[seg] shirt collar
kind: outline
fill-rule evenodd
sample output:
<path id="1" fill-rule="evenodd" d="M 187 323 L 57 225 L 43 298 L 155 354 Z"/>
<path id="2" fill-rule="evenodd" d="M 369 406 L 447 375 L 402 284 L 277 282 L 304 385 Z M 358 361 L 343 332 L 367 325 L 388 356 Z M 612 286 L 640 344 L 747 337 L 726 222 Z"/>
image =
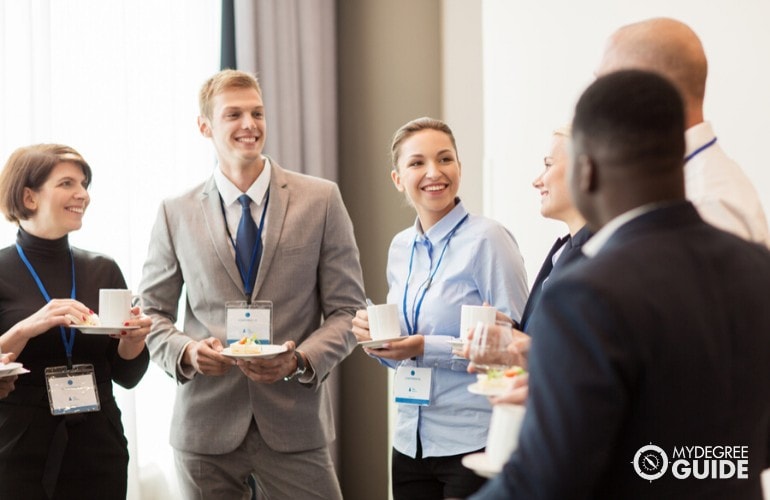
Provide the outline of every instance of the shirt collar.
<path id="1" fill-rule="evenodd" d="M 715 136 L 711 123 L 707 121 L 704 121 L 686 130 L 685 135 L 686 146 L 685 157 L 689 156 L 691 154 L 697 149 L 712 140 Z"/>
<path id="2" fill-rule="evenodd" d="M 269 158 L 263 156 L 264 164 L 263 170 L 257 178 L 245 193 L 258 205 L 262 205 L 267 191 L 269 187 L 271 176 L 271 167 Z M 229 206 L 237 202 L 238 197 L 243 194 L 223 173 L 218 165 L 214 171 L 214 181 L 225 206 Z"/>
<path id="3" fill-rule="evenodd" d="M 588 258 L 593 257 L 600 251 L 619 228 L 634 219 L 662 205 L 661 203 L 650 203 L 635 208 L 617 216 L 607 223 L 586 242 L 582 247 L 583 252 Z"/>
<path id="4" fill-rule="evenodd" d="M 440 241 L 445 238 L 468 213 L 464 206 L 459 198 L 455 198 L 455 207 L 440 220 L 430 228 L 427 232 L 423 232 L 419 217 L 417 217 L 414 226 L 415 231 L 418 236 L 418 240 L 425 239 L 429 240 L 434 243 Z"/>

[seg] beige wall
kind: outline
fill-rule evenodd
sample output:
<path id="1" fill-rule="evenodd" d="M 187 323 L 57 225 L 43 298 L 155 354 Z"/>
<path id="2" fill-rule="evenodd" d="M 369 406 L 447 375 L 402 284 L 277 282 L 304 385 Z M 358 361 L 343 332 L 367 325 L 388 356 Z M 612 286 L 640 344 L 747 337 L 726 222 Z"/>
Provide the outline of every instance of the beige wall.
<path id="1" fill-rule="evenodd" d="M 394 131 L 406 121 L 421 115 L 441 116 L 441 12 L 439 0 L 339 0 L 337 5 L 339 84 L 340 189 L 354 223 L 361 258 L 367 294 L 375 302 L 385 301 L 387 291 L 385 271 L 388 245 L 395 233 L 411 224 L 414 219 L 414 211 L 405 205 L 403 198 L 394 188 L 390 179 L 388 154 L 390 139 Z M 340 474 L 345 499 L 388 499 L 389 472 L 388 451 L 388 371 L 357 349 L 342 365 L 341 452 Z"/>

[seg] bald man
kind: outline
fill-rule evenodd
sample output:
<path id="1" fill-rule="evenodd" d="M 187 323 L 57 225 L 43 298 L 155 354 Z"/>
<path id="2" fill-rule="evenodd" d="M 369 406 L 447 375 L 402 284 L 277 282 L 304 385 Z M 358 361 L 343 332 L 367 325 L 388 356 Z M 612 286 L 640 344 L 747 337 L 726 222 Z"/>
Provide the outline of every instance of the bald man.
<path id="1" fill-rule="evenodd" d="M 602 60 L 596 72 L 598 77 L 621 69 L 641 69 L 659 73 L 674 83 L 684 99 L 686 124 L 685 181 L 687 198 L 693 202 L 702 218 L 716 227 L 735 234 L 747 240 L 770 246 L 770 233 L 763 208 L 755 189 L 739 165 L 727 156 L 721 148 L 710 123 L 703 120 L 703 106 L 708 66 L 704 49 L 696 33 L 684 23 L 668 18 L 654 18 L 619 28 L 608 40 Z"/>

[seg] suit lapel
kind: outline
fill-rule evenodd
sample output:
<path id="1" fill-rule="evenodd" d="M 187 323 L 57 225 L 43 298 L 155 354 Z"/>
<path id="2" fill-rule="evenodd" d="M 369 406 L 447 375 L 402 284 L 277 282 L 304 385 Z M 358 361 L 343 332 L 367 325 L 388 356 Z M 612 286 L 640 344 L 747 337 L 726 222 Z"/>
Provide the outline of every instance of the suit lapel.
<path id="1" fill-rule="evenodd" d="M 569 239 L 569 235 L 557 239 L 550 250 L 534 282 L 528 299 L 525 305 L 525 308 L 520 321 L 522 328 L 525 328 L 531 314 L 539 301 L 543 286 L 543 283 L 550 274 L 553 268 L 553 256 Z"/>
<path id="2" fill-rule="evenodd" d="M 553 267 L 552 273 L 571 263 L 582 256 L 582 245 L 590 238 L 591 234 L 587 227 L 588 226 L 583 226 L 575 235 L 568 240 L 562 253 L 557 260 Z"/>
<path id="3" fill-rule="evenodd" d="M 222 211 L 220 197 L 213 177 L 213 175 L 205 185 L 200 200 L 200 206 L 205 220 L 208 233 L 218 257 L 230 278 L 237 284 L 240 289 L 243 289 L 243 282 L 238 271 L 233 254 L 231 250 L 231 243 L 227 235 L 224 218 Z"/>
<path id="4" fill-rule="evenodd" d="M 266 224 L 266 231 L 263 240 L 263 251 L 252 298 L 256 296 L 261 289 L 278 248 L 280 238 L 289 203 L 289 194 L 287 178 L 283 170 L 270 158 L 271 169 L 270 194 Z"/>

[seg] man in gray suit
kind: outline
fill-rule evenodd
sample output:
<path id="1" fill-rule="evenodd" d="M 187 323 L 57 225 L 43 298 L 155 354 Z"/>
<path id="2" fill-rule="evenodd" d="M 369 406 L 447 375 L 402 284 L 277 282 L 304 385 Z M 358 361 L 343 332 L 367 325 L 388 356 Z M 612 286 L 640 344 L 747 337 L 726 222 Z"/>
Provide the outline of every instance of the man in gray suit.
<path id="1" fill-rule="evenodd" d="M 163 202 L 159 210 L 140 287 L 146 310 L 153 319 L 153 330 L 147 340 L 153 360 L 178 382 L 170 438 L 184 498 L 215 499 L 248 498 L 247 478 L 253 473 L 270 498 L 342 498 L 327 445 L 334 439 L 330 395 L 323 381 L 357 344 L 350 331 L 351 319 L 364 302 L 362 277 L 352 225 L 335 183 L 284 170 L 262 153 L 266 132 L 264 108 L 257 79 L 247 73 L 227 69 L 211 77 L 201 89 L 199 127 L 202 134 L 212 140 L 219 162 L 211 178 L 183 195 Z M 272 327 L 272 344 L 280 344 L 286 351 L 271 358 L 234 359 L 223 355 L 224 348 L 235 340 L 233 331 L 243 331 L 233 317 L 265 317 L 266 310 Z M 175 326 L 183 284 L 186 291 L 183 331 Z M 264 305 L 272 301 L 272 309 L 255 309 L 254 303 Z"/>

